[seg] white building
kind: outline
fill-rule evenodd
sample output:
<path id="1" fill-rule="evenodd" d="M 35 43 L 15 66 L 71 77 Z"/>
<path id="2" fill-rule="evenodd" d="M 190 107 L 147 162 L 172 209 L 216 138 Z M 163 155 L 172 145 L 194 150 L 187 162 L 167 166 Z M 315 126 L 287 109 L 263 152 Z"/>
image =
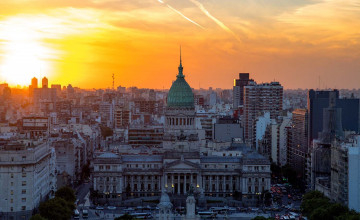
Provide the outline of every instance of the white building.
<path id="1" fill-rule="evenodd" d="M 45 142 L 19 141 L 17 142 L 10 142 L 0 147 L 0 213 L 2 213 L 1 219 L 28 219 L 31 217 L 33 209 L 37 208 L 40 202 L 46 199 L 53 194 L 56 190 L 55 165 L 55 151 Z"/>
<path id="2" fill-rule="evenodd" d="M 349 209 L 353 209 L 358 212 L 360 212 L 360 172 L 359 174 L 360 166 L 360 145 L 359 140 L 359 136 L 357 140 L 358 141 L 356 146 L 349 148 L 348 153 L 349 168 L 348 166 L 349 174 L 348 176 L 349 178 L 348 189 L 349 187 L 348 198 L 348 203 Z"/>
<path id="3" fill-rule="evenodd" d="M 270 116 L 270 112 L 265 112 L 264 115 L 263 115 L 259 117 L 258 118 L 256 122 L 256 149 L 258 152 L 259 145 L 259 141 L 263 140 L 268 125 L 270 125 L 271 121 Z"/>

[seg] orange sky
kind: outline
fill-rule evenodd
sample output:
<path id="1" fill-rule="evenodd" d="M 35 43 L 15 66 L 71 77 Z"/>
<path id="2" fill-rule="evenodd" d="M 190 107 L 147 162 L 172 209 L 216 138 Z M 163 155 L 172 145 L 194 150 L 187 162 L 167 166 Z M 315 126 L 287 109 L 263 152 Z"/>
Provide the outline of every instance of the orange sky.
<path id="1" fill-rule="evenodd" d="M 233 80 L 241 72 L 250 72 L 252 77 L 258 82 L 278 80 L 286 88 L 317 88 L 321 79 L 321 88 L 359 88 L 360 74 L 360 2 L 356 0 L 229 0 L 113 0 L 0 0 L 0 83 L 5 81 L 13 86 L 30 84 L 30 79 L 34 76 L 39 77 L 48 76 L 50 84 L 74 85 L 84 88 L 104 88 L 111 87 L 112 81 L 111 74 L 116 73 L 115 85 L 155 88 L 169 88 L 176 75 L 179 58 L 179 45 L 182 45 L 184 72 L 190 85 L 195 88 L 205 88 L 210 87 L 231 88 Z"/>

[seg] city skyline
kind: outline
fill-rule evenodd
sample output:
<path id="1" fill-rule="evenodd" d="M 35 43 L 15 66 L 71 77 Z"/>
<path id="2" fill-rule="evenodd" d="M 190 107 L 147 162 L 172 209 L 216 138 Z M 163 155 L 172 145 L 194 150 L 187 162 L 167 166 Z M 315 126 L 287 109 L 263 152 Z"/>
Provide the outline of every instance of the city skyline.
<path id="1" fill-rule="evenodd" d="M 52 82 L 63 85 L 71 84 L 83 88 L 109 88 L 112 84 L 112 73 L 116 76 L 115 85 L 160 89 L 169 87 L 177 71 L 179 44 L 183 49 L 183 62 L 186 79 L 193 88 L 218 88 L 231 89 L 233 80 L 241 72 L 249 72 L 257 82 L 280 81 L 285 89 L 310 88 L 358 88 L 359 72 L 359 42 L 358 33 L 360 4 L 350 0 L 341 2 L 333 1 L 248 1 L 241 2 L 229 0 L 225 2 L 203 1 L 192 0 L 188 1 L 131 1 L 89 0 L 78 2 L 68 1 L 18 0 L 14 1 L 4 0 L 1 5 L 0 32 L 0 81 L 9 83 L 13 87 L 17 85 L 28 86 L 33 76 L 39 79 L 45 76 Z M 20 2 L 23 7 L 16 7 Z"/>

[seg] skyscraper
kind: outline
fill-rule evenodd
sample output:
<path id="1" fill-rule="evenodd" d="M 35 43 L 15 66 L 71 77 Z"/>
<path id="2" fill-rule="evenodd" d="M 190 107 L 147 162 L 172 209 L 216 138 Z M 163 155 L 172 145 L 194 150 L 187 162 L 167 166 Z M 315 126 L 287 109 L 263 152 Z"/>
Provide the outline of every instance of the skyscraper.
<path id="1" fill-rule="evenodd" d="M 35 89 L 33 88 L 38 88 L 38 80 L 35 76 L 33 79 L 32 77 L 31 84 L 32 88 Z"/>
<path id="2" fill-rule="evenodd" d="M 306 160 L 308 152 L 308 124 L 308 113 L 306 109 L 295 109 L 292 113 L 292 125 L 290 130 L 288 150 L 287 152 L 288 156 L 288 162 L 291 167 L 296 170 L 300 178 L 304 178 L 306 170 L 305 171 Z"/>
<path id="3" fill-rule="evenodd" d="M 42 80 L 42 88 L 48 88 L 48 80 L 45 76 Z"/>
<path id="4" fill-rule="evenodd" d="M 283 88 L 279 82 L 274 82 L 261 84 L 257 84 L 254 82 L 250 82 L 248 86 L 244 86 L 244 109 L 243 126 L 245 130 L 245 140 L 250 146 L 255 147 L 255 125 L 257 116 L 261 115 L 265 112 L 270 112 L 270 118 L 275 119 L 279 116 L 282 110 L 283 94 Z"/>
<path id="5" fill-rule="evenodd" d="M 308 109 L 309 115 L 308 120 L 308 141 L 309 147 L 313 140 L 319 138 L 319 132 L 323 132 L 323 121 L 324 109 L 329 108 L 330 98 L 332 96 L 334 96 L 335 108 L 341 109 L 342 128 L 345 130 L 359 132 L 360 126 L 359 127 L 360 115 L 360 100 L 355 98 L 343 99 L 339 99 L 339 90 L 327 91 L 321 91 L 309 90 L 308 97 Z"/>
<path id="6" fill-rule="evenodd" d="M 253 79 L 249 79 L 249 73 L 239 73 L 239 79 L 234 79 L 233 94 L 233 106 L 234 108 L 238 108 L 239 106 L 243 106 L 244 102 L 244 86 L 250 85 L 249 84 L 250 82 L 254 82 L 254 80 Z"/>

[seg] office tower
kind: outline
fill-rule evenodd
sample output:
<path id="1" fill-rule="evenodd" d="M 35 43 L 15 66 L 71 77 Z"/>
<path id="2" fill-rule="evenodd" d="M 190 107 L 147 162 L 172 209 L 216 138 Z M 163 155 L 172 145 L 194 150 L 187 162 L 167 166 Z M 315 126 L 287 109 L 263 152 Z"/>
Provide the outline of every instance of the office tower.
<path id="1" fill-rule="evenodd" d="M 239 79 L 234 79 L 233 94 L 233 106 L 234 108 L 238 108 L 239 106 L 243 106 L 244 102 L 244 86 L 250 85 L 249 84 L 250 82 L 254 82 L 254 80 L 253 79 L 249 79 L 249 73 L 239 73 Z"/>
<path id="2" fill-rule="evenodd" d="M 341 115 L 342 109 L 340 108 L 336 108 L 336 100 L 337 96 L 336 92 L 332 92 L 328 94 L 328 99 L 329 103 L 327 107 L 323 109 L 323 120 L 322 132 L 319 133 L 319 138 L 313 140 L 311 147 L 309 150 L 310 165 L 309 167 L 311 171 L 308 175 L 309 179 L 308 180 L 312 189 L 330 188 L 331 166 L 331 146 L 334 141 L 344 140 Z"/>
<path id="3" fill-rule="evenodd" d="M 289 139 L 288 152 L 287 150 L 288 163 L 297 173 L 300 179 L 305 177 L 305 172 L 306 160 L 308 152 L 308 134 L 307 136 L 308 128 L 308 113 L 306 109 L 295 109 L 292 113 L 292 125 L 290 131 Z"/>
<path id="4" fill-rule="evenodd" d="M 359 127 L 360 115 L 360 100 L 355 98 L 343 99 L 339 99 L 339 90 L 327 91 L 318 91 L 310 90 L 308 94 L 308 109 L 309 113 L 308 122 L 308 145 L 310 146 L 313 140 L 319 138 L 319 132 L 323 132 L 323 116 L 325 108 L 329 107 L 329 100 L 331 96 L 334 96 L 335 104 L 335 108 L 341 108 L 342 128 L 345 130 L 359 132 L 360 126 Z"/>
<path id="5" fill-rule="evenodd" d="M 261 84 L 257 84 L 254 82 L 250 82 L 250 84 L 244 87 L 244 114 L 242 123 L 245 130 L 245 139 L 246 143 L 253 147 L 256 147 L 255 141 L 256 133 L 255 125 L 257 116 L 261 115 L 265 112 L 270 112 L 270 119 L 276 119 L 280 114 L 282 110 L 283 94 L 283 88 L 279 82 L 274 82 Z"/>
<path id="6" fill-rule="evenodd" d="M 42 88 L 48 88 L 48 80 L 45 76 L 42 80 Z"/>
<path id="7" fill-rule="evenodd" d="M 35 76 L 33 79 L 32 77 L 31 84 L 32 88 L 35 89 L 33 88 L 38 88 L 38 80 Z"/>

